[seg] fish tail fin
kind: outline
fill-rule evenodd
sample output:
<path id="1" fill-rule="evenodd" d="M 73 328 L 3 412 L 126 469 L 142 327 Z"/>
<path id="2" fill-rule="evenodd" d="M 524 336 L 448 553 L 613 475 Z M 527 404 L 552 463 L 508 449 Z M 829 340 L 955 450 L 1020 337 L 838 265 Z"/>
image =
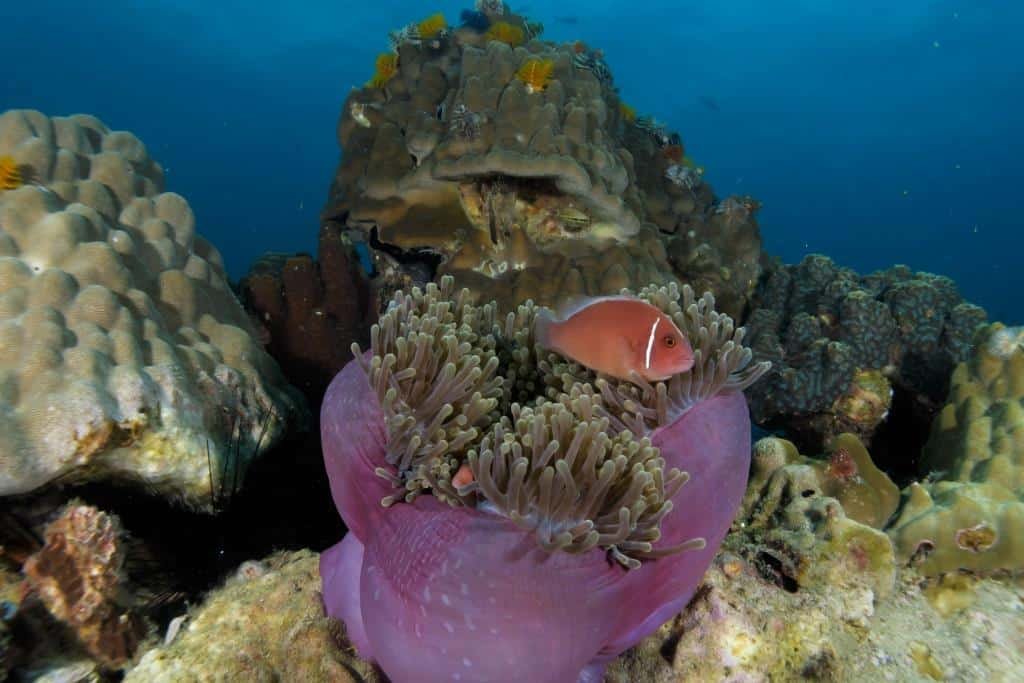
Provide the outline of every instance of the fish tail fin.
<path id="1" fill-rule="evenodd" d="M 545 307 L 539 307 L 535 315 L 533 327 L 534 343 L 546 349 L 551 349 L 551 326 L 555 322 L 552 311 Z"/>

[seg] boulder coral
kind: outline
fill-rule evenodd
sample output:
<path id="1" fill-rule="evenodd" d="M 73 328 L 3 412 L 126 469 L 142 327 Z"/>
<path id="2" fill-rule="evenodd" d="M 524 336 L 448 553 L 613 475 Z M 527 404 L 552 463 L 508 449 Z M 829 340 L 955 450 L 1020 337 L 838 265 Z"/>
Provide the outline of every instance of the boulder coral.
<path id="1" fill-rule="evenodd" d="M 328 389 L 320 416 L 324 454 L 334 500 L 350 532 L 320 558 L 327 613 L 342 619 L 360 656 L 377 662 L 392 680 L 463 680 L 600 681 L 606 664 L 685 606 L 727 531 L 744 492 L 750 455 L 749 421 L 742 389 L 766 372 L 742 345 L 743 331 L 712 309 L 713 298 L 695 299 L 690 288 L 648 288 L 639 295 L 668 312 L 694 343 L 695 370 L 654 386 L 631 387 L 591 375 L 585 385 L 570 379 L 587 372 L 535 347 L 531 330 L 535 308 L 530 301 L 501 318 L 494 304 L 473 305 L 468 291 L 454 292 L 451 278 L 440 285 L 396 296 L 371 334 L 371 349 L 344 368 Z M 465 464 L 473 474 L 471 483 L 452 481 Z"/>
<path id="2" fill-rule="evenodd" d="M 223 487 L 216 479 L 236 444 L 243 457 L 230 468 L 242 474 L 250 460 L 277 440 L 291 419 L 301 412 L 301 397 L 288 386 L 275 363 L 256 343 L 250 321 L 228 285 L 220 252 L 196 233 L 195 218 L 184 197 L 164 190 L 163 171 L 132 133 L 110 130 L 96 118 L 83 115 L 49 118 L 37 111 L 13 110 L 0 115 L 0 155 L 10 155 L 33 181 L 0 193 L 0 495 L 26 493 L 53 481 L 126 480 L 198 508 L 210 506 L 211 490 Z"/>
<path id="3" fill-rule="evenodd" d="M 684 281 L 715 294 L 720 309 L 738 318 L 761 272 L 760 238 L 755 215 L 760 204 L 748 197 L 719 201 L 701 178 L 683 187 L 665 174 L 683 152 L 679 137 L 651 119 L 627 115 L 602 54 L 579 43 L 561 45 L 529 37 L 531 24 L 507 10 L 498 15 L 474 15 L 477 21 L 432 40 L 419 39 L 415 30 L 405 29 L 394 36 L 399 71 L 381 87 L 355 89 L 347 99 L 337 129 L 343 153 L 321 218 L 369 244 L 381 278 L 400 278 L 409 268 L 426 268 L 430 276 L 452 274 L 464 285 L 507 308 L 529 299 L 548 306 L 567 296 L 609 294 L 624 288 Z M 488 16 L 501 16 L 484 31 L 473 27 L 493 21 Z"/>

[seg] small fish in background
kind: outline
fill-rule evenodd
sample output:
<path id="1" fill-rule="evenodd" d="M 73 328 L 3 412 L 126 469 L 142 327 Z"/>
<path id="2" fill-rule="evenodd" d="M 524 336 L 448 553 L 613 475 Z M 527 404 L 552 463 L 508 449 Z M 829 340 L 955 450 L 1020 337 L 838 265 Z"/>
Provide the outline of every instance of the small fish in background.
<path id="1" fill-rule="evenodd" d="M 633 372 L 649 382 L 668 380 L 671 376 L 690 370 L 694 363 L 693 349 L 687 339 L 667 314 L 643 300 L 625 296 L 607 296 L 581 299 L 568 305 L 555 317 L 549 309 L 541 308 L 535 320 L 534 332 L 537 343 L 597 372 L 625 380 L 633 380 Z"/>
<path id="2" fill-rule="evenodd" d="M 716 100 L 715 100 L 709 96 L 699 96 L 698 99 L 708 110 L 716 112 L 720 112 L 721 110 L 719 105 Z"/>
<path id="3" fill-rule="evenodd" d="M 577 25 L 579 22 L 579 18 L 576 16 L 560 16 L 555 18 L 556 22 L 569 25 Z"/>
<path id="4" fill-rule="evenodd" d="M 462 464 L 457 471 L 452 480 L 452 485 L 457 489 L 468 485 L 474 481 L 474 477 L 468 464 Z"/>

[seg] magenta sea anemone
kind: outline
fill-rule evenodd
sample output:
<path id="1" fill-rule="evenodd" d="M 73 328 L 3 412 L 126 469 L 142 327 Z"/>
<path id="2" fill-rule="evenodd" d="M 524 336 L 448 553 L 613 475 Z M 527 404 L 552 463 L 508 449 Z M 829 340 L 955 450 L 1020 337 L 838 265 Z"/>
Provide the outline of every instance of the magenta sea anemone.
<path id="1" fill-rule="evenodd" d="M 343 620 L 360 657 L 375 661 L 393 681 L 521 681 L 561 683 L 601 680 L 606 663 L 658 628 L 687 604 L 722 540 L 744 493 L 750 456 L 749 417 L 742 390 L 766 371 L 741 344 L 743 334 L 728 317 L 714 312 L 710 294 L 695 300 L 690 288 L 648 288 L 639 295 L 669 313 L 692 342 L 696 360 L 693 370 L 656 385 L 607 380 L 533 345 L 531 302 L 500 319 L 493 304 L 476 306 L 446 278 L 441 285 L 398 295 L 372 332 L 372 350 L 360 354 L 331 382 L 322 407 L 322 441 L 334 502 L 350 531 L 341 542 L 323 553 L 320 566 L 327 613 Z"/>

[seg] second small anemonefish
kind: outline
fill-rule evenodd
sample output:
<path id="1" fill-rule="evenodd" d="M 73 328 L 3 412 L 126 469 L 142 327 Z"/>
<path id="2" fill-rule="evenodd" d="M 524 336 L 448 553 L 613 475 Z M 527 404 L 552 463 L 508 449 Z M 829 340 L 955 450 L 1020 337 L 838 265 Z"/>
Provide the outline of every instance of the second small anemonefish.
<path id="1" fill-rule="evenodd" d="M 634 372 L 647 381 L 662 381 L 692 368 L 694 361 L 693 350 L 688 340 L 668 315 L 641 299 L 625 296 L 606 296 L 578 300 L 561 311 L 556 318 L 549 309 L 541 308 L 536 317 L 534 331 L 537 343 L 593 370 L 624 380 L 630 380 Z"/>

